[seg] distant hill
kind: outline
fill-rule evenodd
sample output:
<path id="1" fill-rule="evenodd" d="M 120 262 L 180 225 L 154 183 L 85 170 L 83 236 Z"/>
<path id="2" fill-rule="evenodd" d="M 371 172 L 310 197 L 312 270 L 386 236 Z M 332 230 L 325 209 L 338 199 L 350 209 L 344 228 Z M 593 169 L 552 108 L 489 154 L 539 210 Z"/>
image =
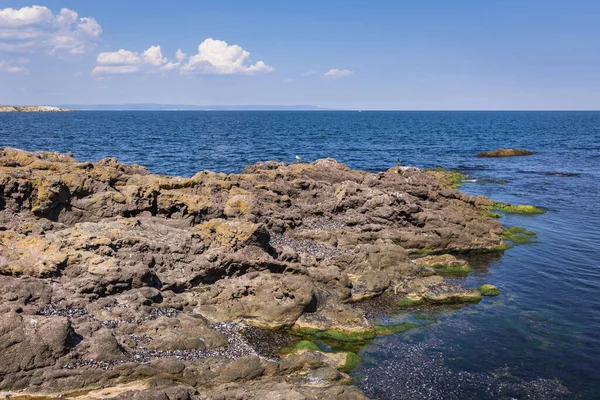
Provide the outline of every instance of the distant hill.
<path id="1" fill-rule="evenodd" d="M 211 111 L 264 111 L 268 110 L 275 111 L 282 111 L 286 110 L 295 111 L 311 111 L 328 110 L 328 109 L 310 105 L 287 106 L 265 105 L 243 105 L 221 106 L 207 106 L 185 105 L 161 104 L 106 104 L 84 105 L 71 104 L 69 105 L 62 105 L 59 107 L 81 110 L 103 110 L 110 111 L 114 110 L 133 111 L 139 110 L 154 111 L 167 111 L 171 110 L 180 111 L 188 110 Z"/>

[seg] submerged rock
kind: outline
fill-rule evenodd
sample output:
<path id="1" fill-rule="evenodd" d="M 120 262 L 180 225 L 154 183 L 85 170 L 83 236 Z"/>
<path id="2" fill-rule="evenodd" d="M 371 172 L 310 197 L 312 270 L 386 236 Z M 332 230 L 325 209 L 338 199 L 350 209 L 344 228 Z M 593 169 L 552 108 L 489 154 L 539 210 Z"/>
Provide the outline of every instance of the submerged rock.
<path id="1" fill-rule="evenodd" d="M 447 282 L 435 270 L 453 265 L 465 269 L 464 262 L 447 257 L 428 266 L 411 261 L 409 253 L 493 250 L 503 244 L 501 224 L 481 212 L 492 203 L 482 197 L 467 196 L 418 168 L 396 167 L 378 174 L 355 171 L 332 159 L 293 164 L 265 162 L 249 166 L 239 175 L 202 171 L 190 178 L 157 175 L 140 166 L 123 164 L 111 158 L 94 163 L 77 162 L 72 155 L 0 149 L 0 285 L 6 289 L 0 297 L 0 360 L 0 390 L 26 390 L 30 393 L 83 393 L 99 387 L 114 388 L 108 398 L 196 398 L 229 398 L 237 396 L 270 398 L 285 393 L 288 398 L 364 398 L 358 389 L 347 386 L 347 372 L 358 360 L 349 354 L 343 362 L 311 350 L 279 360 L 263 357 L 243 336 L 245 326 L 296 331 L 336 339 L 367 339 L 401 330 L 374 326 L 357 303 L 392 291 L 410 299 L 431 303 L 472 302 L 481 300 L 480 292 Z"/>
<path id="2" fill-rule="evenodd" d="M 497 296 L 500 294 L 500 290 L 495 286 L 490 284 L 483 284 L 479 289 L 479 290 L 483 296 Z"/>

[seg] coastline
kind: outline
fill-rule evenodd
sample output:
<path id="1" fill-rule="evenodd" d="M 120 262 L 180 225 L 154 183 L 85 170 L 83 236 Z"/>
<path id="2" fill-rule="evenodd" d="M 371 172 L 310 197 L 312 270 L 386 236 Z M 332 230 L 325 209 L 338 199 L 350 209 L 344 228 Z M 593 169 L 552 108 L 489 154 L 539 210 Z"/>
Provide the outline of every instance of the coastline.
<path id="1" fill-rule="evenodd" d="M 481 301 L 481 291 L 445 281 L 447 272 L 464 272 L 465 264 L 449 254 L 466 251 L 497 251 L 503 248 L 502 226 L 485 212 L 495 204 L 483 197 L 467 196 L 427 172 L 412 167 L 395 167 L 378 174 L 355 171 L 331 159 L 292 164 L 265 162 L 249 166 L 240 174 L 198 173 L 189 179 L 152 174 L 144 168 L 107 159 L 94 163 L 80 163 L 68 155 L 3 149 L 0 159 L 2 186 L 0 279 L 6 287 L 20 288 L 0 303 L 3 310 L 2 325 L 12 329 L 0 342 L 17 341 L 10 349 L 2 350 L 8 360 L 0 386 L 3 390 L 27 390 L 31 393 L 65 393 L 137 382 L 142 390 L 186 390 L 223 395 L 242 391 L 280 393 L 290 390 L 321 397 L 340 392 L 347 398 L 363 398 L 346 375 L 357 361 L 355 349 L 379 335 L 401 332 L 412 326 L 379 326 L 360 304 L 392 293 L 399 298 L 387 305 L 398 308 L 424 304 L 466 304 Z M 245 336 L 246 325 L 266 330 L 290 332 L 286 352 L 274 356 L 251 347 L 258 342 Z M 45 353 L 47 361 L 33 360 L 24 367 L 19 359 L 28 351 Z M 326 341 L 334 351 L 315 348 L 314 341 Z M 449 255 L 413 259 L 410 253 Z M 152 385 L 159 376 L 165 381 L 158 388 Z M 68 376 L 40 381 L 41 376 Z M 35 340 L 46 336 L 42 349 Z"/>
<path id="2" fill-rule="evenodd" d="M 10 106 L 6 105 L 2 106 L 0 105 L 0 113 L 15 112 L 74 112 L 78 111 L 74 109 L 66 109 L 58 107 L 52 106 Z"/>

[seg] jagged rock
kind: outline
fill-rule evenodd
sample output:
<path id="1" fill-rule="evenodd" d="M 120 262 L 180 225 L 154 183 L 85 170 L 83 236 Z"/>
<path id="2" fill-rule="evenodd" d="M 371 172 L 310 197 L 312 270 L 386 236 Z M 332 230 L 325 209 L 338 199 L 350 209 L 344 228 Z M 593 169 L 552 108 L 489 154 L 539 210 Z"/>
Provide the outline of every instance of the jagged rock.
<path id="1" fill-rule="evenodd" d="M 308 311 L 315 307 L 314 286 L 312 282 L 308 277 L 294 275 L 285 277 L 277 274 L 267 273 L 261 274 L 254 272 L 240 277 L 221 280 L 212 285 L 210 289 L 201 296 L 201 304 L 195 309 L 198 313 L 217 320 L 235 320 L 266 328 L 279 328 L 291 326 L 304 311 Z"/>
<path id="2" fill-rule="evenodd" d="M 364 398 L 357 389 L 347 386 L 348 376 L 334 369 L 340 361 L 315 352 L 291 355 L 275 362 L 262 359 L 244 337 L 244 324 L 273 329 L 291 328 L 336 336 L 374 337 L 375 328 L 361 309 L 348 305 L 391 291 L 432 303 L 477 300 L 478 292 L 447 282 L 432 269 L 410 261 L 409 254 L 415 251 L 447 252 L 492 249 L 502 244 L 502 225 L 482 212 L 490 201 L 458 192 L 418 168 L 398 167 L 377 174 L 355 171 L 330 158 L 309 163 L 262 162 L 248 167 L 238 175 L 202 171 L 189 178 L 155 175 L 142 166 L 122 164 L 112 157 L 94 163 L 77 161 L 69 154 L 30 152 L 0 148 L 0 286 L 0 389 L 63 393 L 101 387 L 115 389 L 104 397 L 132 398 L 269 398 L 285 393 L 286 398 Z"/>
<path id="3" fill-rule="evenodd" d="M 20 372 L 54 365 L 58 358 L 66 354 L 70 347 L 75 344 L 75 335 L 67 318 L 61 317 L 50 317 L 22 315 L 14 313 L 3 313 L 0 317 L 0 353 L 2 361 L 0 365 L 0 375 Z"/>

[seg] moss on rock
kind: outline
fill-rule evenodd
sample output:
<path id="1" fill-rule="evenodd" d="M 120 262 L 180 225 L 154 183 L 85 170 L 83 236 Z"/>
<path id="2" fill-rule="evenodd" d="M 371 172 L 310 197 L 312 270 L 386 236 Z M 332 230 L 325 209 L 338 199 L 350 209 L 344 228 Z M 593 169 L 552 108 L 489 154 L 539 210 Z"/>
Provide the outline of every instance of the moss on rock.
<path id="1" fill-rule="evenodd" d="M 440 167 L 433 169 L 427 169 L 426 172 L 431 175 L 437 178 L 444 186 L 452 188 L 459 188 L 467 177 L 467 175 L 463 173 L 459 172 L 455 170 L 448 170 Z"/>
<path id="2" fill-rule="evenodd" d="M 312 341 L 304 339 L 299 341 L 293 346 L 285 347 L 280 350 L 280 353 L 285 355 L 290 354 L 296 353 L 304 351 L 321 351 L 319 347 Z"/>
<path id="3" fill-rule="evenodd" d="M 480 293 L 484 296 L 498 296 L 500 293 L 499 289 L 495 286 L 490 284 L 483 284 L 479 289 Z"/>
<path id="4" fill-rule="evenodd" d="M 362 360 L 360 356 L 359 357 L 356 353 L 350 352 L 346 352 L 346 360 L 345 364 L 338 368 L 341 372 L 349 373 L 359 365 Z"/>
<path id="5" fill-rule="evenodd" d="M 495 202 L 494 203 L 493 209 L 509 214 L 543 214 L 547 211 L 541 208 L 530 205 L 516 205 L 507 203 Z"/>
<path id="6" fill-rule="evenodd" d="M 492 218 L 497 219 L 501 217 L 499 214 L 491 211 L 487 208 L 482 210 L 481 209 L 480 214 L 481 216 L 487 218 Z"/>
<path id="7" fill-rule="evenodd" d="M 512 242 L 516 244 L 520 244 L 533 243 L 537 242 L 537 236 L 535 232 L 526 229 L 518 226 L 514 226 L 505 230 L 501 235 L 503 240 L 507 240 Z"/>

